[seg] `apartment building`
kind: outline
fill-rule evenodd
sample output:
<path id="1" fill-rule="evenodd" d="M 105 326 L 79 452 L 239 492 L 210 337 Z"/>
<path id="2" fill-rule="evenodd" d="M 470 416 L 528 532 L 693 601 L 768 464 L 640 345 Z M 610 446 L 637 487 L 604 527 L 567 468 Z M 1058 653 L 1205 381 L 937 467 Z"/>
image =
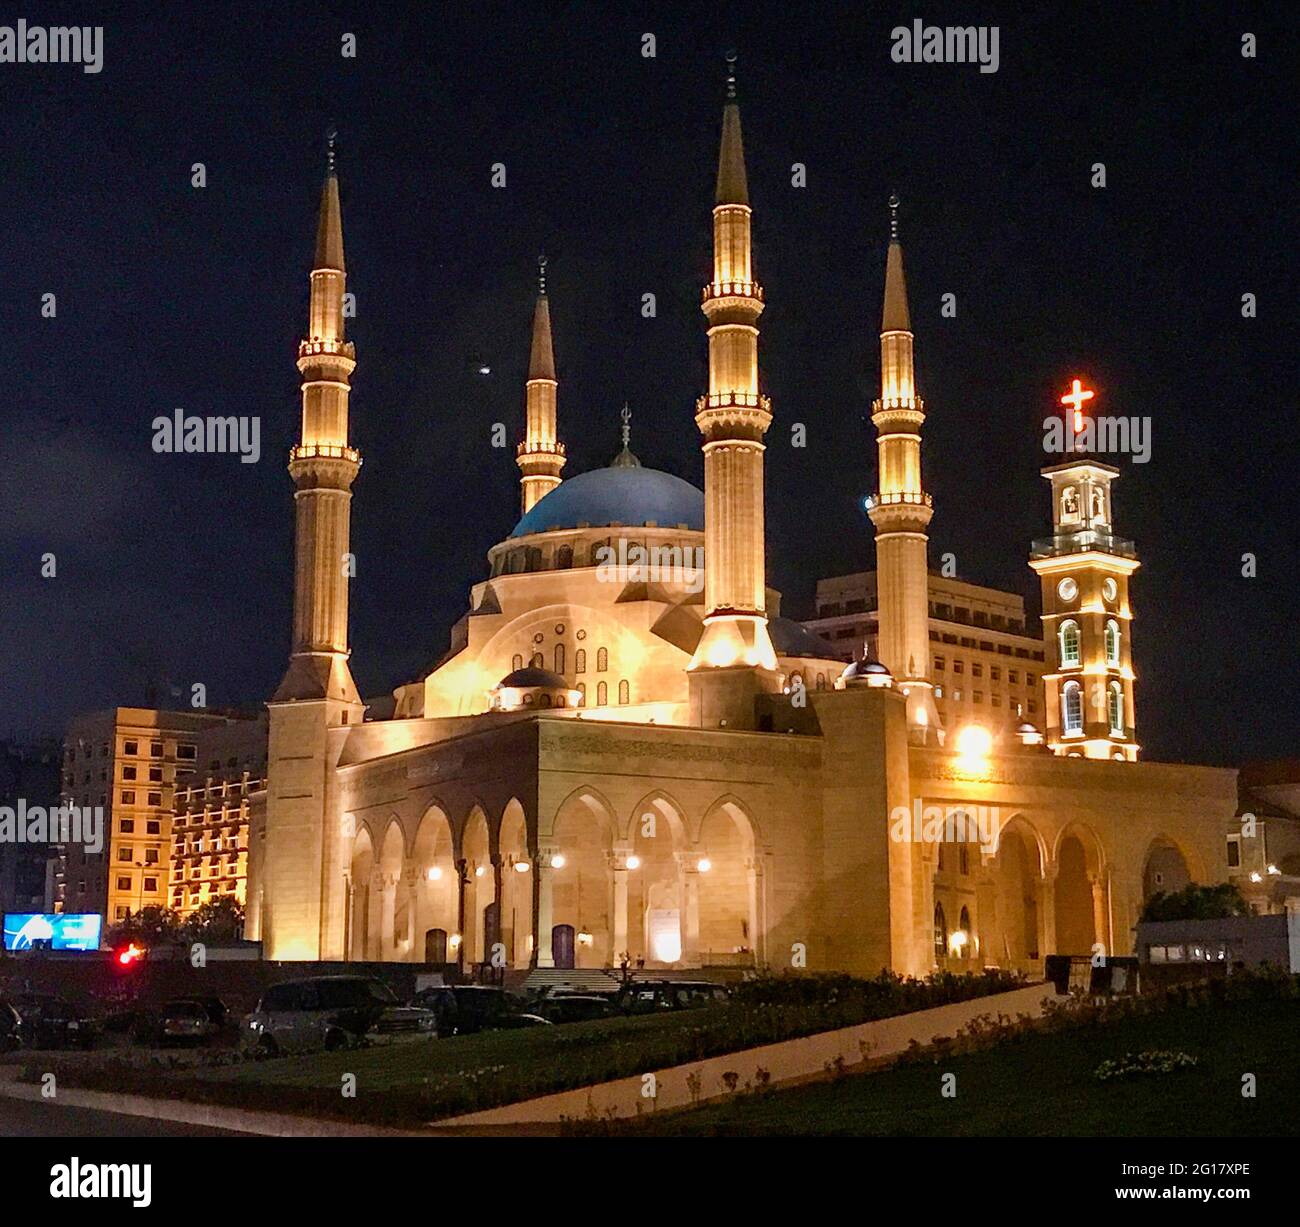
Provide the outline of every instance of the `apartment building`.
<path id="1" fill-rule="evenodd" d="M 930 675 L 935 687 L 935 701 L 945 727 L 952 728 L 979 722 L 994 732 L 1026 721 L 1042 728 L 1044 649 L 1042 638 L 1027 628 L 1023 596 L 931 573 L 929 577 L 929 638 L 931 646 Z M 816 616 L 802 625 L 822 637 L 847 663 L 865 653 L 874 658 L 878 655 L 878 596 L 876 571 L 866 571 L 817 581 Z"/>

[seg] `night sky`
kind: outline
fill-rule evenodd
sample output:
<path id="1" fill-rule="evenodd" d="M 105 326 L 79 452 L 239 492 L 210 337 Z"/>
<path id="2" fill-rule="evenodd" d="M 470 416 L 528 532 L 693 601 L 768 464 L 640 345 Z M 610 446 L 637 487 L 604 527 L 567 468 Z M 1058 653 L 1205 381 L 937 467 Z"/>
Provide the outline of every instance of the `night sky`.
<path id="1" fill-rule="evenodd" d="M 337 122 L 349 287 L 357 296 L 351 436 L 366 458 L 353 498 L 352 668 L 368 697 L 417 676 L 446 650 L 448 630 L 519 511 L 516 464 L 537 251 L 547 252 L 568 476 L 608 461 L 618 449 L 620 405 L 633 406 L 633 447 L 644 463 L 703 481 L 693 402 L 707 384 L 699 287 L 709 278 L 712 194 L 723 90 L 722 51 L 737 47 L 758 275 L 767 292 L 759 359 L 775 415 L 767 456 L 768 579 L 789 615 L 810 616 L 815 579 L 874 566 L 871 529 L 859 501 L 876 483 L 870 400 L 878 392 L 878 326 L 891 189 L 899 192 L 925 428 L 924 479 L 935 500 L 930 560 L 953 551 L 961 577 L 1038 597 L 1025 555 L 1050 522 L 1040 423 L 1076 374 L 1098 390 L 1098 411 L 1154 418 L 1151 463 L 1121 461 L 1114 518 L 1144 562 L 1134 584 L 1138 733 L 1147 757 L 1228 764 L 1295 752 L 1300 716 L 1296 693 L 1297 425 L 1293 319 L 1297 233 L 1286 73 L 1298 31 L 1281 13 L 1207 5 L 938 6 L 704 4 L 370 5 L 204 6 L 160 17 L 102 6 L 104 70 L 0 63 L 0 313 L 4 374 L 0 426 L 0 733 L 59 733 L 72 713 L 145 700 L 147 685 L 206 685 L 211 704 L 252 704 L 269 697 L 287 664 L 292 580 L 292 487 L 284 466 L 300 420 L 297 371 L 327 124 Z M 1000 69 L 891 62 L 889 29 L 920 15 L 930 24 L 998 23 Z M 262 460 L 153 453 L 151 419 L 179 407 L 194 415 L 260 415 Z M 86 20 L 87 8 L 29 5 L 23 15 L 46 25 Z M 509 449 L 489 446 L 495 421 L 508 424 Z M 940 295 L 957 294 L 957 318 L 940 318 Z M 1240 55 L 1245 30 L 1259 36 L 1259 58 Z M 807 448 L 790 447 L 792 422 L 807 424 Z M 57 579 L 40 578 L 43 553 L 57 555 Z M 658 318 L 641 318 L 642 294 L 658 296 Z M 190 187 L 192 163 L 206 164 L 208 187 Z M 1258 319 L 1241 318 L 1245 292 L 1258 296 Z M 357 58 L 339 55 L 343 33 L 357 34 Z M 808 187 L 791 187 L 792 163 L 806 163 Z M 507 188 L 490 186 L 492 163 L 507 165 Z M 1258 577 L 1241 577 L 1244 552 L 1258 555 Z M 44 293 L 57 295 L 57 318 L 40 317 Z M 656 35 L 657 57 L 641 57 L 643 33 Z M 1089 186 L 1100 160 L 1108 187 Z"/>

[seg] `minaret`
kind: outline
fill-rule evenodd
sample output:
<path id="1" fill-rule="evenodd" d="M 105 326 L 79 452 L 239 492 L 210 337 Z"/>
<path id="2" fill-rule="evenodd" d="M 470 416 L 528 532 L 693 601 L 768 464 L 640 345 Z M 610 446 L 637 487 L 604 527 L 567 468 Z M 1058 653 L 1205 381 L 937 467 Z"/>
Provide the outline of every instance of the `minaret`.
<path id="1" fill-rule="evenodd" d="M 714 267 L 712 282 L 703 289 L 702 308 L 709 325 L 709 392 L 697 402 L 696 424 L 702 434 L 705 469 L 705 536 L 706 566 L 704 630 L 690 665 L 693 721 L 706 726 L 753 727 L 753 700 L 761 690 L 772 688 L 776 659 L 767 628 L 765 599 L 763 439 L 772 419 L 769 400 L 759 392 L 757 321 L 764 308 L 763 291 L 753 276 L 750 210 L 734 69 L 735 56 L 730 54 L 713 217 Z"/>
<path id="2" fill-rule="evenodd" d="M 356 365 L 353 344 L 344 339 L 345 270 L 338 183 L 331 132 L 326 179 L 323 186 L 313 268 L 310 274 L 309 332 L 298 348 L 297 366 L 302 376 L 301 442 L 290 451 L 289 470 L 295 486 L 296 552 L 292 653 L 289 668 L 275 697 L 275 701 L 330 697 L 360 702 L 348 667 L 348 578 L 353 571 L 349 551 L 351 487 L 362 463 L 359 452 L 348 445 L 348 406 L 351 375 Z"/>
<path id="3" fill-rule="evenodd" d="M 538 500 L 561 483 L 560 473 L 565 463 L 565 447 L 557 438 L 557 386 L 548 295 L 546 289 L 546 259 L 543 254 L 538 261 L 539 290 L 534 313 L 528 379 L 526 385 L 525 438 L 517 447 L 517 463 L 521 471 L 522 511 L 525 515 Z"/>
<path id="4" fill-rule="evenodd" d="M 1041 470 L 1053 489 L 1053 536 L 1033 541 L 1029 565 L 1040 578 L 1045 655 L 1050 669 L 1043 675 L 1046 742 L 1056 754 L 1133 761 L 1137 759 L 1129 577 L 1140 567 L 1133 542 L 1113 535 L 1112 485 L 1121 470 L 1095 460 L 1082 457 Z M 1074 381 L 1074 396 L 1062 400 L 1075 406 L 1076 420 L 1081 411 L 1080 381 Z"/>
<path id="5" fill-rule="evenodd" d="M 912 333 L 897 216 L 899 200 L 891 195 L 891 240 L 888 248 L 881 339 L 881 396 L 873 405 L 872 421 L 878 433 L 879 491 L 868 500 L 868 512 L 876 531 L 880 661 L 892 672 L 896 685 L 907 697 L 908 721 L 913 739 L 925 742 L 942 741 L 941 723 L 934 700 L 930 663 L 927 529 L 933 513 L 931 496 L 923 491 L 921 473 L 921 428 L 925 418 L 923 401 L 916 393 Z"/>
<path id="6" fill-rule="evenodd" d="M 301 442 L 290 451 L 289 470 L 295 486 L 295 529 L 296 549 L 292 651 L 289 667 L 269 707 L 268 790 L 263 875 L 267 905 L 260 918 L 259 933 L 268 959 L 341 958 L 345 891 L 341 833 L 331 800 L 333 768 L 341 742 L 330 737 L 331 730 L 361 722 L 365 713 L 348 665 L 348 582 L 354 571 L 349 539 L 351 487 L 362 463 L 359 452 L 348 445 L 348 400 L 355 361 L 353 345 L 344 338 L 345 269 L 338 181 L 331 130 L 310 286 L 309 330 L 298 348 L 297 365 L 302 377 Z"/>

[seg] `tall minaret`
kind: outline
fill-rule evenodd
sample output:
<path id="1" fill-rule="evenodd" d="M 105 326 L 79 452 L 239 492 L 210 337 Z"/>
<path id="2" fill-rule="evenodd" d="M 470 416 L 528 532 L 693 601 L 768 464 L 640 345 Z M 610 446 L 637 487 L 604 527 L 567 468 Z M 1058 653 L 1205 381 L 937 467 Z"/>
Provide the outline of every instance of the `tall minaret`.
<path id="1" fill-rule="evenodd" d="M 525 438 L 517 447 L 517 463 L 521 471 L 522 512 L 526 514 L 538 500 L 561 483 L 560 474 L 565 463 L 565 447 L 557 438 L 557 386 L 548 295 L 546 289 L 546 258 L 541 256 L 538 263 L 539 290 L 534 313 L 528 379 L 526 385 L 526 409 Z"/>
<path id="2" fill-rule="evenodd" d="M 923 401 L 916 393 L 912 334 L 897 217 L 899 200 L 891 195 L 891 239 L 888 250 L 881 336 L 881 396 L 873 405 L 872 421 L 878 432 L 879 492 L 868 500 L 868 512 L 876 531 L 877 573 L 879 608 L 879 656 L 907 698 L 908 722 L 914 738 L 924 741 L 942 741 L 942 727 L 934 700 L 930 664 L 927 529 L 933 514 L 931 496 L 923 491 L 921 473 L 921 428 L 925 418 Z"/>
<path id="3" fill-rule="evenodd" d="M 714 269 L 712 282 L 703 289 L 702 309 L 709 323 L 709 393 L 697 401 L 696 423 L 702 435 L 705 464 L 705 534 L 706 566 L 704 630 L 690 665 L 692 717 L 705 726 L 752 727 L 754 697 L 772 681 L 761 673 L 776 670 L 776 659 L 767 628 L 764 545 L 764 437 L 772 419 L 769 400 L 759 392 L 757 322 L 764 306 L 762 288 L 753 277 L 750 210 L 735 78 L 735 56 L 730 54 L 713 217 Z"/>
<path id="4" fill-rule="evenodd" d="M 365 714 L 348 663 L 348 581 L 354 570 L 349 542 L 351 487 L 361 465 L 361 455 L 348 444 L 349 379 L 355 367 L 354 346 L 344 339 L 345 270 L 338 183 L 332 131 L 310 285 L 309 330 L 298 349 L 297 365 L 302 377 L 301 442 L 290 450 L 289 470 L 295 486 L 296 551 L 291 664 L 269 706 L 268 779 L 265 840 L 260 851 L 262 896 L 249 911 L 257 916 L 249 934 L 262 940 L 266 957 L 280 960 L 343 959 L 347 892 L 342 811 L 335 795 L 334 768 L 343 743 L 336 731 L 361 722 Z"/>
<path id="5" fill-rule="evenodd" d="M 338 181 L 334 149 L 335 134 L 331 130 L 310 285 L 309 332 L 298 348 L 297 366 L 302 376 L 301 442 L 290 451 L 289 470 L 295 485 L 296 556 L 291 664 L 274 700 L 330 697 L 360 702 L 348 667 L 348 579 L 354 571 L 349 554 L 351 487 L 362 463 L 359 452 L 348 445 L 348 407 L 351 375 L 356 366 L 353 344 L 344 339 L 345 268 Z"/>

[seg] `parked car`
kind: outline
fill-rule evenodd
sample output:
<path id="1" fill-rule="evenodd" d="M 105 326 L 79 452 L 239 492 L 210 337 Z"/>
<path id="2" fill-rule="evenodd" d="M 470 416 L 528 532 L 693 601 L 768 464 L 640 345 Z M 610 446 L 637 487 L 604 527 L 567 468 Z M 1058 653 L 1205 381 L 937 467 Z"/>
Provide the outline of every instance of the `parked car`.
<path id="1" fill-rule="evenodd" d="M 267 988 L 254 1011 L 245 1021 L 241 1042 L 267 1055 L 349 1047 L 359 1043 L 373 1027 L 383 1034 L 389 1027 L 435 1035 L 437 1019 L 433 1011 L 401 1006 L 389 988 L 380 981 L 369 977 L 338 975 L 284 982 Z"/>
<path id="2" fill-rule="evenodd" d="M 179 1042 L 206 1043 L 220 1034 L 224 1017 L 224 1005 L 219 1011 L 212 1009 L 205 1001 L 194 999 L 178 999 L 165 1004 L 159 1012 L 157 1029 L 158 1039 L 160 1043 Z"/>
<path id="3" fill-rule="evenodd" d="M 539 1004 L 538 1011 L 547 1021 L 556 1024 L 593 1020 L 618 1016 L 621 1011 L 609 995 L 559 994 L 547 997 Z"/>
<path id="4" fill-rule="evenodd" d="M 55 996 L 40 994 L 27 994 L 12 999 L 9 1003 L 19 1018 L 18 1037 L 22 1046 L 36 1049 L 59 1048 L 90 1048 L 99 1032 L 99 1025 L 89 1012 Z"/>
<path id="5" fill-rule="evenodd" d="M 432 1011 L 438 1019 L 438 1035 L 471 1034 L 483 1030 L 508 1029 L 547 1024 L 548 1020 L 535 1013 L 520 1011 L 503 989 L 489 986 L 472 985 L 432 986 L 415 994 L 412 1005 Z"/>
<path id="6" fill-rule="evenodd" d="M 727 1002 L 729 996 L 725 986 L 705 981 L 636 981 L 624 987 L 619 993 L 618 1006 L 624 1013 L 641 1014 L 660 1011 L 698 1008 Z"/>
<path id="7" fill-rule="evenodd" d="M 229 1012 L 223 1001 L 215 997 L 187 997 L 169 1000 L 157 1009 L 136 1009 L 130 1017 L 129 1030 L 132 1040 L 139 1044 L 165 1044 L 175 1042 L 206 1043 L 219 1038 L 225 1029 Z"/>

